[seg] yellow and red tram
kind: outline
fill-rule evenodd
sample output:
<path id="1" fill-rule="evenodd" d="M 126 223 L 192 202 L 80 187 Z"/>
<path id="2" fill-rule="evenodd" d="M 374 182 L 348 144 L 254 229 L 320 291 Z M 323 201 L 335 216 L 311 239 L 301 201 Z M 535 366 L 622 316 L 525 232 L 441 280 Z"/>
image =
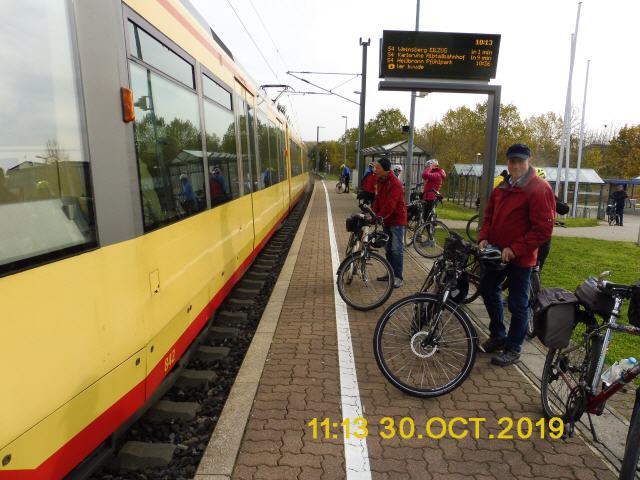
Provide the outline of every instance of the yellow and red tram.
<path id="1" fill-rule="evenodd" d="M 0 398 L 0 479 L 60 479 L 139 410 L 150 397 L 298 199 L 309 181 L 304 144 L 294 135 L 287 119 L 265 98 L 187 0 L 24 0 L 0 5 L 6 26 L 0 34 L 2 64 L 0 130 L 0 300 L 2 394 Z"/>

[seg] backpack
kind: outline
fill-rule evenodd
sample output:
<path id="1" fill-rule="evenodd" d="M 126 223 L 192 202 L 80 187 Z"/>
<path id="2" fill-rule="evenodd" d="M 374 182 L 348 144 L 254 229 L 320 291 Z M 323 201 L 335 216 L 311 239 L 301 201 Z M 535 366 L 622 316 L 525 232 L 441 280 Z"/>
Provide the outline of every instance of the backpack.
<path id="1" fill-rule="evenodd" d="M 576 318 L 576 313 L 579 303 L 578 299 L 572 292 L 559 288 L 544 288 L 540 292 L 534 303 L 533 309 L 535 334 L 542 343 L 547 347 L 551 349 L 558 349 L 568 347 Z"/>

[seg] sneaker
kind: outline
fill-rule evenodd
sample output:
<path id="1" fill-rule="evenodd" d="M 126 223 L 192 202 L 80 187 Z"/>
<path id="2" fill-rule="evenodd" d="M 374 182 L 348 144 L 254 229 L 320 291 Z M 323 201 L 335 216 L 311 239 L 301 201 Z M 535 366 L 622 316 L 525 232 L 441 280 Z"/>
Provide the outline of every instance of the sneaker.
<path id="1" fill-rule="evenodd" d="M 394 288 L 398 288 L 402 286 L 403 284 L 403 279 L 397 277 L 395 278 L 394 279 Z"/>
<path id="2" fill-rule="evenodd" d="M 520 358 L 520 354 L 519 353 L 509 349 L 505 349 L 504 351 L 499 353 L 492 358 L 491 363 L 499 366 L 503 367 L 514 364 L 518 362 Z"/>
<path id="3" fill-rule="evenodd" d="M 376 280 L 381 282 L 385 282 L 389 280 L 388 274 L 383 276 L 377 277 Z"/>
<path id="4" fill-rule="evenodd" d="M 491 353 L 495 351 L 502 350 L 504 347 L 506 340 L 505 338 L 489 338 L 479 346 L 480 350 L 485 353 Z"/>

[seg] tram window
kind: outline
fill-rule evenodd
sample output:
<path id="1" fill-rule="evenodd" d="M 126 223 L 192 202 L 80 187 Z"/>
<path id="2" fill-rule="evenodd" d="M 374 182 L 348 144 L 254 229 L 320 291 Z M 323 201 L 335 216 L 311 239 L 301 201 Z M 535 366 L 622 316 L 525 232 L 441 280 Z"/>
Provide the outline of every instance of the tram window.
<path id="1" fill-rule="evenodd" d="M 281 180 L 287 180 L 289 177 L 287 169 L 285 154 L 285 149 L 284 132 L 281 127 L 277 129 L 278 149 L 278 161 L 280 166 L 281 176 Z"/>
<path id="2" fill-rule="evenodd" d="M 238 96 L 238 120 L 240 132 L 239 131 L 242 164 L 243 186 L 243 194 L 251 193 L 252 189 L 251 172 L 251 159 L 248 142 L 247 117 L 247 104 Z"/>
<path id="3" fill-rule="evenodd" d="M 129 20 L 129 38 L 131 54 L 139 59 L 169 75 L 191 88 L 194 88 L 193 66 L 170 49 L 147 33 Z"/>
<path id="4" fill-rule="evenodd" d="M 131 86 L 133 91 L 136 117 L 135 126 L 135 143 L 139 172 L 145 231 L 149 231 L 176 221 L 203 210 L 206 206 L 204 169 L 197 95 L 173 82 L 130 61 Z"/>
<path id="5" fill-rule="evenodd" d="M 227 90 L 222 87 L 205 75 L 203 75 L 203 91 L 204 95 L 230 110 L 232 109 L 232 105 L 231 94 Z"/>
<path id="6" fill-rule="evenodd" d="M 290 143 L 290 151 L 291 172 L 292 178 L 301 174 L 300 167 L 300 148 L 296 142 L 292 141 Z"/>
<path id="7" fill-rule="evenodd" d="M 248 124 L 248 132 L 250 147 L 249 151 L 251 156 L 249 160 L 252 165 L 252 177 L 253 191 L 257 191 L 259 189 L 258 182 L 260 175 L 260 171 L 258 170 L 259 152 L 257 151 L 255 131 L 255 109 L 248 103 L 248 118 L 247 116 Z"/>
<path id="8" fill-rule="evenodd" d="M 236 130 L 233 112 L 225 109 L 213 102 L 205 100 L 204 107 L 206 134 L 206 143 L 209 171 L 209 185 L 212 207 L 226 202 L 240 196 L 240 188 L 238 172 L 238 161 L 236 151 Z"/>
<path id="9" fill-rule="evenodd" d="M 76 73 L 78 69 L 72 46 L 75 35 L 69 22 L 69 1 L 24 0 L 19 2 L 0 2 L 0 18 L 11 19 L 11 27 L 0 29 L 0 45 L 5 46 L 2 64 L 3 71 L 0 81 L 0 172 L 0 276 L 85 250 L 96 245 L 93 202 L 90 179 L 90 165 L 86 156 Z"/>
<path id="10" fill-rule="evenodd" d="M 269 155 L 271 159 L 271 165 L 273 169 L 274 173 L 273 178 L 273 182 L 276 183 L 282 181 L 282 174 L 280 162 L 278 156 L 278 146 L 277 131 L 275 125 L 271 122 L 268 123 L 269 137 Z"/>
<path id="11" fill-rule="evenodd" d="M 267 188 L 276 183 L 276 172 L 272 164 L 269 142 L 269 126 L 268 121 L 263 112 L 259 111 L 257 116 L 258 134 L 259 167 L 258 168 L 259 176 L 258 180 L 259 188 Z"/>

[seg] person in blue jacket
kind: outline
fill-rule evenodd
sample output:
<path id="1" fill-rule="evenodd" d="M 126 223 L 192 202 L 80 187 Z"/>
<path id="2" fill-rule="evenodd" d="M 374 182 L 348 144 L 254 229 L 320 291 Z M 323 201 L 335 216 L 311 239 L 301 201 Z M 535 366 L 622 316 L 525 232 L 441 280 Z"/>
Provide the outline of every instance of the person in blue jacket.
<path id="1" fill-rule="evenodd" d="M 351 171 L 349 167 L 344 164 L 343 164 L 341 168 L 341 174 L 344 179 L 345 187 L 345 193 L 349 192 L 350 181 L 351 177 Z"/>

